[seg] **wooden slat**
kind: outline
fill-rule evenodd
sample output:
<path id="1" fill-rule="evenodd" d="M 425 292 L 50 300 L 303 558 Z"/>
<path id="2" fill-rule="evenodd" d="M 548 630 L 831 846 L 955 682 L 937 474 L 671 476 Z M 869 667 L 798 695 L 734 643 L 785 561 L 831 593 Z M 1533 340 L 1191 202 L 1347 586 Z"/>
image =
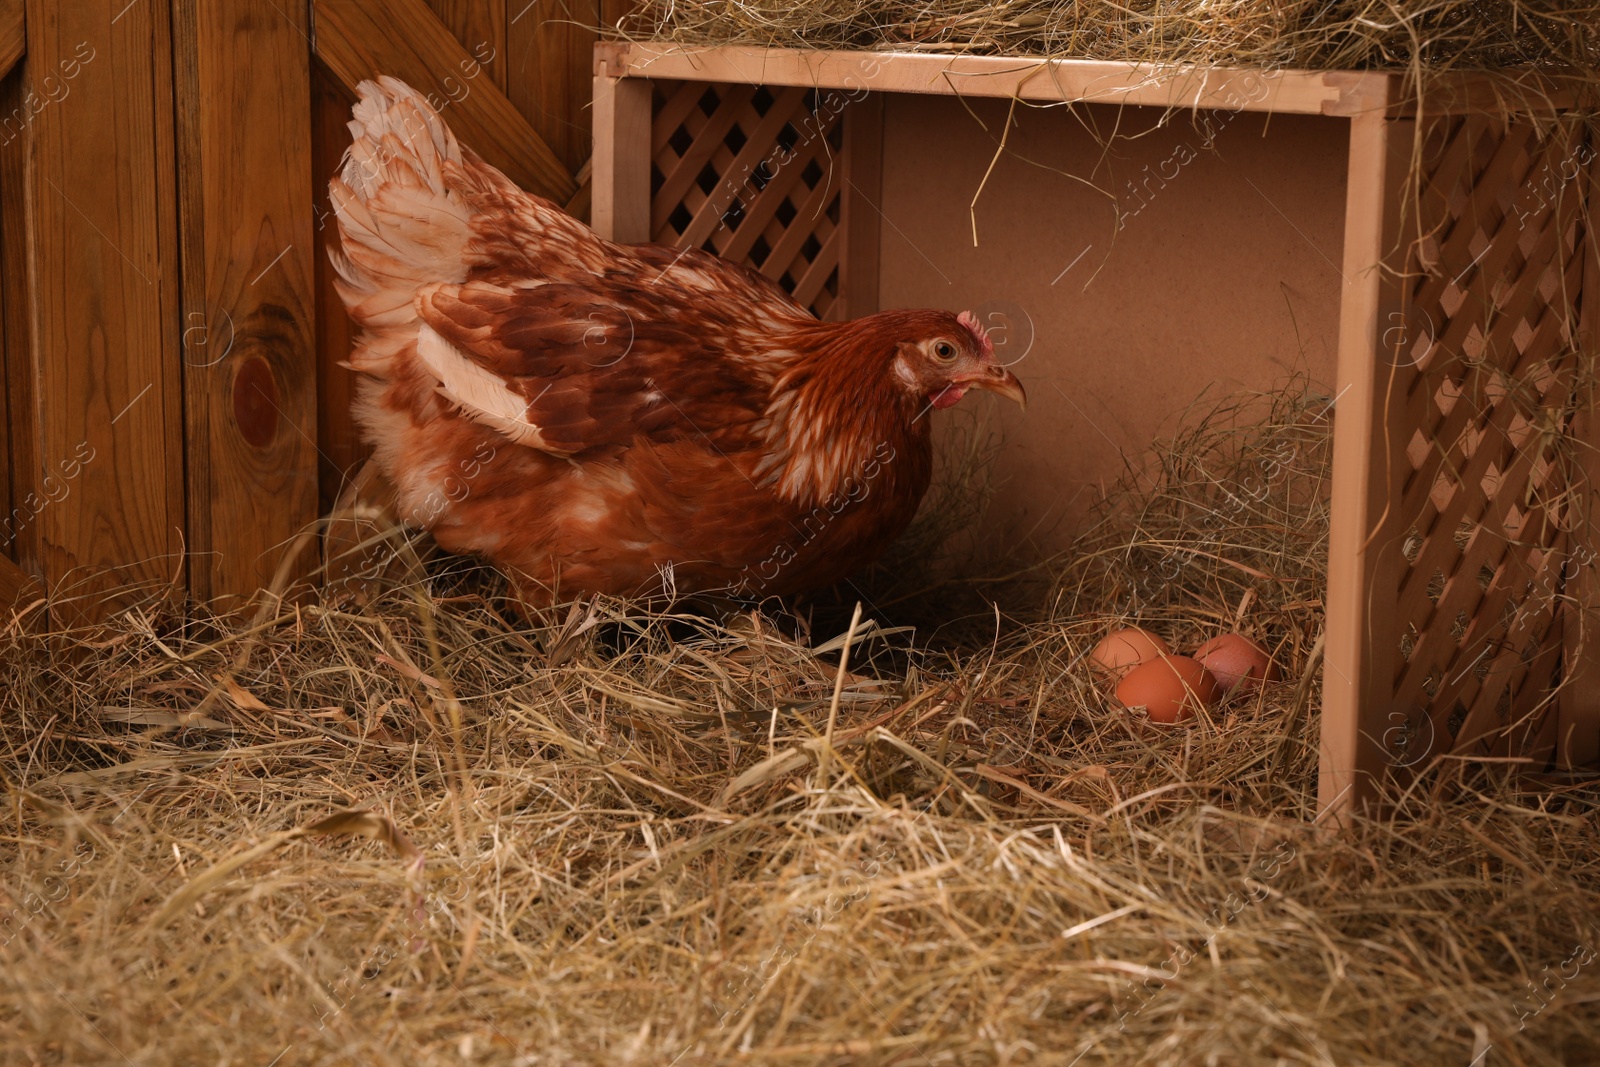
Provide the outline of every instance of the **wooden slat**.
<path id="1" fill-rule="evenodd" d="M 25 0 L 0 0 L 0 77 L 7 75 L 26 52 Z"/>
<path id="2" fill-rule="evenodd" d="M 507 30 L 509 75 L 508 97 L 566 166 L 575 173 L 591 155 L 591 124 L 588 110 L 592 95 L 593 46 L 598 38 L 595 28 L 602 16 L 597 4 L 580 0 L 511 0 Z"/>
<path id="3" fill-rule="evenodd" d="M 801 248 L 812 233 L 818 220 L 835 194 L 829 187 L 825 177 L 809 191 L 804 200 L 795 205 L 799 211 L 781 236 L 774 242 L 770 237 L 771 251 L 761 268 L 762 274 L 777 281 L 796 264 Z"/>
<path id="4" fill-rule="evenodd" d="M 428 6 L 468 53 L 478 60 L 485 73 L 503 93 L 506 89 L 507 13 L 504 3 L 484 0 L 427 0 Z M 587 77 L 587 63 L 582 73 Z"/>
<path id="5" fill-rule="evenodd" d="M 651 133 L 651 88 L 648 82 L 637 78 L 618 79 L 596 76 L 594 86 L 594 133 L 592 225 L 602 237 L 626 243 L 649 241 L 651 232 L 650 157 Z"/>
<path id="6" fill-rule="evenodd" d="M 1396 501 L 1397 513 L 1409 519 L 1425 535 L 1453 536 L 1456 524 L 1467 515 L 1473 503 L 1482 503 L 1481 483 L 1491 462 L 1501 465 L 1499 456 L 1510 448 L 1505 439 L 1518 412 L 1513 404 L 1500 404 L 1482 409 L 1463 398 L 1456 405 L 1436 430 L 1423 429 L 1436 443 L 1426 460 L 1417 468 L 1411 488 L 1403 491 Z M 1560 321 L 1549 316 L 1540 326 L 1526 353 L 1498 370 L 1509 380 L 1553 354 L 1559 342 Z M 1429 498 L 1436 478 L 1446 470 L 1461 487 L 1442 510 Z M 1471 429 L 1490 436 L 1463 465 L 1453 451 L 1454 442 Z M 1408 619 L 1416 606 L 1416 596 L 1410 586 L 1420 578 L 1425 584 L 1426 576 L 1413 572 L 1401 589 L 1395 610 Z M 1581 277 L 1581 264 L 1573 264 L 1566 281 L 1576 287 Z M 1546 395 L 1559 387 L 1553 378 L 1536 399 L 1543 404 Z M 1451 562 L 1448 554 L 1434 558 L 1441 567 Z M 1409 428 L 1420 425 L 1409 418 L 1402 424 Z M 1522 487 L 1507 487 L 1506 491 L 1519 493 Z"/>
<path id="7" fill-rule="evenodd" d="M 840 266 L 839 299 L 830 311 L 831 319 L 856 318 L 879 311 L 879 244 L 882 225 L 878 203 L 881 198 L 883 102 L 882 94 L 870 93 L 846 106 L 843 115 L 845 141 L 841 220 L 845 234 Z"/>
<path id="8" fill-rule="evenodd" d="M 312 61 L 311 131 L 316 253 L 314 257 L 316 306 L 315 313 L 318 400 L 316 437 L 319 455 L 319 510 L 324 513 L 336 503 L 346 482 L 367 458 L 371 451 L 361 440 L 350 413 L 355 387 L 355 373 L 340 365 L 351 353 L 354 330 L 334 283 L 336 276 L 325 249 L 338 240 L 337 226 L 328 194 L 328 182 L 337 171 L 351 138 L 347 126 L 354 97 L 320 61 Z"/>
<path id="9" fill-rule="evenodd" d="M 174 22 L 179 90 L 188 104 L 178 110 L 184 256 L 184 343 L 191 592 L 202 599 L 247 597 L 270 581 L 286 545 L 317 516 L 316 379 L 313 339 L 313 219 L 311 182 L 309 32 L 305 7 L 282 10 L 271 0 L 178 0 Z"/>
<path id="10" fill-rule="evenodd" d="M 800 177 L 812 161 L 826 167 L 828 147 L 823 138 L 817 137 L 796 145 L 791 159 L 777 169 L 777 173 L 746 208 L 746 213 L 738 229 L 719 254 L 738 262 L 747 258 L 758 236 L 767 236 L 772 226 L 783 227 L 775 218 L 779 207 L 798 188 L 804 188 Z M 773 247 L 783 234 L 779 232 L 767 237 L 769 248 Z M 802 202 L 791 201 L 798 210 Z"/>
<path id="11" fill-rule="evenodd" d="M 1556 759 L 1562 767 L 1588 766 L 1600 762 L 1600 389 L 1592 380 L 1582 382 L 1573 434 L 1581 444 L 1576 464 L 1578 474 L 1573 512 L 1574 542 L 1563 603 L 1566 685 L 1560 697 Z M 1585 258 L 1578 333 L 1580 352 L 1600 353 L 1600 234 L 1588 230 L 1581 245 Z M 1600 220 L 1600 157 L 1588 166 L 1585 222 Z M 1590 150 L 1598 147 L 1594 128 L 1588 130 Z"/>
<path id="12" fill-rule="evenodd" d="M 315 53 L 352 93 L 359 81 L 387 73 L 430 95 L 459 139 L 526 190 L 564 204 L 577 189 L 571 174 L 489 77 L 469 75 L 480 66 L 421 0 L 388 0 L 381 5 L 364 0 L 313 0 Z"/>
<path id="13" fill-rule="evenodd" d="M 698 111 L 698 104 L 706 89 L 704 84 L 688 82 L 664 82 L 655 84 L 655 93 L 663 98 L 654 115 L 651 139 L 651 158 L 661 159 L 663 153 L 672 152 L 669 142 L 679 125 L 687 121 L 691 113 Z"/>
<path id="14" fill-rule="evenodd" d="M 75 69 L 70 101 L 43 107 L 4 154 L 8 346 L 12 359 L 11 411 L 25 413 L 12 432 L 18 440 L 16 497 L 39 502 L 18 538 L 19 563 L 44 577 L 53 595 L 77 598 L 56 607 L 67 620 L 102 614 L 116 603 L 98 596 L 128 581 L 164 587 L 179 573 L 184 511 L 175 170 L 169 9 L 156 0 L 131 6 L 124 0 L 79 0 L 70 4 L 32 3 L 27 21 L 28 64 L 39 71 Z"/>
<path id="15" fill-rule="evenodd" d="M 1323 72 L 1287 71 L 1264 75 L 1256 71 L 1216 69 L 1159 70 L 1129 62 L 765 48 L 748 46 L 696 46 L 661 43 L 603 42 L 596 47 L 597 73 L 738 84 L 792 85 L 816 88 L 996 97 L 1053 102 L 1076 101 L 1166 106 L 1237 107 L 1242 101 L 1244 110 L 1320 114 L 1369 87 L 1342 82 L 1330 84 Z"/>
<path id="16" fill-rule="evenodd" d="M 1390 690 L 1397 706 L 1429 709 L 1438 738 L 1450 739 L 1456 751 L 1544 759 L 1556 733 L 1537 711 L 1548 704 L 1551 675 L 1564 626 L 1549 610 L 1556 597 L 1553 569 L 1564 562 L 1561 505 L 1567 496 L 1554 444 L 1539 437 L 1527 414 L 1566 409 L 1576 369 L 1568 350 L 1571 309 L 1562 294 L 1579 292 L 1584 262 L 1573 250 L 1578 206 L 1573 197 L 1529 217 L 1512 217 L 1505 205 L 1575 150 L 1568 131 L 1554 130 L 1535 147 L 1515 125 L 1502 136 L 1474 122 L 1461 131 L 1476 140 L 1477 158 L 1458 157 L 1456 177 L 1434 174 L 1422 211 L 1424 227 L 1437 228 L 1444 242 L 1431 276 L 1412 283 L 1418 308 L 1434 323 L 1449 322 L 1436 340 L 1437 352 L 1406 387 L 1412 395 L 1393 430 L 1407 438 L 1419 429 L 1433 445 L 1388 503 L 1403 525 L 1419 530 L 1424 540 L 1385 613 L 1419 635 Z M 1473 367 L 1458 358 L 1469 326 L 1483 329 L 1484 368 Z M 1450 279 L 1470 276 L 1461 304 L 1441 303 Z M 1434 397 L 1447 382 L 1460 394 L 1445 415 Z M 1477 530 L 1465 549 L 1455 543 L 1462 526 Z M 1447 579 L 1436 599 L 1428 594 L 1435 572 Z M 1493 673 L 1479 679 L 1485 656 L 1496 653 Z M 1516 383 L 1516 401 L 1494 393 L 1506 383 Z M 1486 591 L 1477 578 L 1485 566 L 1495 575 Z M 1450 484 L 1449 499 L 1441 503 L 1436 485 Z M 1459 617 L 1468 620 L 1464 635 L 1452 633 Z M 1518 613 L 1509 628 L 1503 613 L 1514 605 Z M 1459 707 L 1467 712 L 1458 729 L 1452 721 Z M 1532 326 L 1520 346 L 1515 337 Z"/>
<path id="17" fill-rule="evenodd" d="M 754 188 L 747 178 L 765 158 L 773 153 L 778 134 L 786 122 L 800 118 L 805 91 L 795 87 L 780 90 L 774 103 L 765 116 L 758 117 L 749 99 L 743 100 L 737 122 L 746 135 L 746 141 L 739 152 L 717 168 L 724 179 L 703 202 L 680 238 L 679 244 L 699 247 L 722 223 L 722 217 L 736 198 L 752 199 L 745 190 Z"/>
<path id="18" fill-rule="evenodd" d="M 1580 291 L 1584 262 L 1572 253 L 1578 206 L 1569 195 L 1555 207 L 1514 218 L 1507 206 L 1575 147 L 1559 128 L 1533 144 L 1526 124 L 1501 131 L 1487 122 L 1437 120 L 1455 127 L 1448 143 L 1433 130 L 1427 139 L 1442 150 L 1426 157 L 1454 172 L 1419 176 L 1427 194 L 1411 199 L 1407 123 L 1391 122 L 1387 168 L 1392 200 L 1383 207 L 1382 246 L 1397 258 L 1374 284 L 1382 338 L 1372 338 L 1372 401 L 1349 401 L 1365 394 L 1361 381 L 1341 399 L 1335 433 L 1335 495 L 1328 617 L 1328 696 L 1348 703 L 1325 714 L 1338 742 L 1355 746 L 1355 797 L 1367 793 L 1361 747 L 1425 714 L 1434 730 L 1426 755 L 1513 756 L 1541 764 L 1558 736 L 1548 710 L 1565 622 L 1554 608 L 1566 544 L 1567 466 L 1535 421 L 1545 413 L 1565 410 L 1577 376 L 1568 338 L 1569 295 Z M 1419 368 L 1410 364 L 1414 338 L 1392 337 L 1398 323 L 1428 321 L 1435 350 Z M 1365 492 L 1347 457 L 1357 434 L 1366 437 Z M 1480 338 L 1482 365 L 1463 359 L 1469 331 Z M 1424 269 L 1410 256 L 1421 231 L 1430 234 Z M 1412 560 L 1400 548 L 1413 529 L 1422 538 Z M 1346 338 L 1342 322 L 1340 386 L 1346 386 Z M 1352 512 L 1365 506 L 1368 528 L 1357 530 Z M 1358 277 L 1359 265 L 1345 264 L 1347 281 Z M 1324 766 L 1324 784 L 1342 765 Z M 1473 531 L 1467 545 L 1456 544 L 1462 530 Z M 1353 608 L 1360 607 L 1360 628 L 1350 623 Z M 1412 452 L 1418 432 L 1429 447 Z M 1346 231 L 1361 217 L 1352 207 Z"/>
<path id="19" fill-rule="evenodd" d="M 720 86 L 715 88 L 716 104 L 708 115 L 702 105 L 708 86 L 687 81 L 668 89 L 654 118 L 650 142 L 661 185 L 652 193 L 650 231 L 653 241 L 712 250 L 726 259 L 747 264 L 780 284 L 818 315 L 844 311 L 837 272 L 845 240 L 842 224 L 846 161 L 834 145 L 846 100 L 837 90 L 825 93 L 815 114 L 809 108 L 810 91 L 800 86 L 780 86 L 764 110 L 757 108 L 753 86 Z M 735 199 L 742 206 L 736 224 L 724 222 Z M 802 176 L 815 166 L 819 172 L 815 187 L 805 185 Z M 776 150 L 785 127 L 793 133 L 781 155 Z M 758 263 L 752 253 L 759 243 L 767 250 Z M 708 175 L 715 178 L 708 193 L 701 182 Z M 786 203 L 792 210 L 786 223 L 780 213 Z M 814 240 L 819 248 L 810 255 L 804 249 Z M 754 178 L 758 167 L 765 173 L 764 183 Z"/>
<path id="20" fill-rule="evenodd" d="M 725 137 L 756 90 L 750 86 L 724 87 L 719 93 L 723 101 L 701 126 L 693 129 L 694 139 L 672 171 L 664 173 L 662 184 L 652 195 L 651 221 L 658 229 L 657 220 L 664 220 L 685 198 L 698 179 L 700 173 L 719 149 L 725 150 Z M 691 118 L 699 113 L 692 112 Z"/>
<path id="21" fill-rule="evenodd" d="M 1510 644 L 1499 621 L 1506 603 L 1522 596 L 1527 576 L 1525 552 L 1519 543 L 1549 528 L 1529 511 L 1518 530 L 1501 534 L 1510 506 L 1521 501 L 1529 470 L 1536 464 L 1536 455 L 1527 449 L 1507 450 L 1511 465 L 1497 492 L 1487 501 L 1479 522 L 1484 531 L 1460 560 L 1428 618 L 1418 626 L 1423 634 L 1393 688 L 1403 699 L 1419 705 L 1429 700 L 1421 687 L 1422 679 L 1437 672 L 1446 676 L 1432 698 L 1441 731 L 1457 697 L 1469 708 L 1478 699 L 1479 686 L 1470 668 L 1485 648 Z M 1457 613 L 1464 610 L 1471 621 L 1465 640 L 1458 641 L 1450 632 Z M 1487 592 L 1479 587 L 1476 574 L 1484 565 L 1496 572 L 1496 581 Z M 1415 609 L 1402 606 L 1392 610 L 1395 617 L 1405 622 L 1415 618 Z M 1448 539 L 1455 531 L 1455 523 L 1442 524 L 1435 534 Z M 1425 586 L 1430 562 L 1422 565 L 1412 576 Z M 1506 573 L 1507 557 L 1520 564 L 1521 576 Z M 1513 652 L 1538 640 L 1527 636 L 1514 644 Z M 1470 489 L 1458 495 L 1472 495 Z"/>
<path id="22" fill-rule="evenodd" d="M 793 295 L 796 301 L 804 306 L 810 307 L 816 302 L 829 276 L 839 265 L 839 250 L 844 242 L 844 230 L 837 227 L 828 234 L 815 258 L 797 279 Z"/>
<path id="23" fill-rule="evenodd" d="M 26 43 L 23 0 L 0 0 L 0 77 L 7 75 L 25 52 Z M 6 346 L 0 346 L 0 515 L 9 515 L 12 504 L 11 479 L 12 456 L 10 418 L 4 398 L 8 378 Z M 6 527 L 0 523 L 0 558 L 8 562 L 15 551 L 14 540 L 6 531 Z M 0 150 L 4 150 L 14 135 L 12 130 L 0 129 Z M 26 345 L 18 345 L 14 357 L 25 365 L 27 352 Z M 7 114 L 26 114 L 11 111 L 8 105 Z"/>
<path id="24" fill-rule="evenodd" d="M 1493 195 L 1505 187 L 1520 188 L 1523 180 L 1538 163 L 1538 153 L 1529 160 L 1527 149 L 1533 138 L 1533 129 L 1524 123 L 1510 126 L 1499 138 L 1493 156 L 1481 177 L 1467 170 L 1458 179 L 1468 185 L 1467 195 L 1474 199 L 1437 252 L 1441 263 L 1471 263 L 1473 256 L 1468 246 L 1481 225 L 1492 242 L 1498 227 L 1510 218 L 1510 212 L 1501 208 Z M 1465 280 L 1490 276 L 1493 269 L 1489 264 L 1478 262 L 1465 275 L 1446 273 L 1426 280 L 1416 294 L 1417 301 L 1425 307 L 1436 304 L 1446 289 Z M 1462 124 L 1469 131 L 1467 139 L 1478 151 L 1491 136 L 1476 121 Z M 1498 256 L 1501 266 L 1516 241 L 1508 247 L 1489 254 Z M 1440 166 L 1457 162 L 1457 153 L 1452 153 Z M 1541 205 L 1540 218 L 1549 205 Z M 1488 212 L 1498 217 L 1482 218 Z"/>
<path id="25" fill-rule="evenodd" d="M 848 89 L 1008 98 L 1046 102 L 1084 102 L 1352 116 L 1363 111 L 1381 96 L 1388 111 L 1400 76 L 1381 73 L 1291 70 L 1273 71 L 1186 66 L 1156 67 L 1138 62 L 918 53 L 768 48 L 745 45 L 709 46 L 607 41 L 596 46 L 597 72 L 612 76 Z M 1511 99 L 1504 84 L 1477 75 L 1448 73 L 1429 80 L 1428 106 L 1433 114 L 1497 110 L 1502 104 L 1539 112 L 1572 107 L 1574 94 L 1527 74 L 1524 94 Z"/>
<path id="26" fill-rule="evenodd" d="M 13 494 L 13 484 L 38 467 L 32 353 L 34 342 L 32 331 L 33 279 L 30 269 L 27 187 L 31 171 L 26 150 L 28 140 L 16 140 L 27 132 L 26 127 L 0 132 L 0 312 L 4 317 L 4 386 L 7 402 L 0 405 L 0 427 L 5 454 L 0 465 L 0 555 L 26 563 L 30 572 L 39 573 L 38 549 L 27 550 L 33 534 L 18 529 L 13 509 L 25 506 L 20 494 Z M 28 88 L 23 77 L 0 80 L 0 114 L 26 114 L 24 99 Z"/>
<path id="27" fill-rule="evenodd" d="M 1564 218 L 1542 217 L 1529 262 L 1534 265 L 1512 281 L 1510 293 L 1501 293 L 1497 301 L 1488 293 L 1470 294 L 1435 340 L 1439 354 L 1459 353 L 1474 327 L 1483 338 L 1485 352 L 1506 351 L 1520 321 L 1543 304 L 1539 278 L 1557 252 L 1571 215 Z M 1483 380 L 1465 365 L 1446 367 L 1443 373 L 1423 373 L 1404 408 L 1407 422 L 1437 440 L 1453 441 L 1471 421 L 1482 421 L 1477 403 L 1467 403 L 1467 396 L 1440 418 L 1433 392 L 1448 374 L 1457 385 L 1479 383 Z M 1493 260 L 1502 271 L 1519 243 L 1519 235 L 1508 217 L 1504 241 L 1495 236 L 1498 246 L 1486 249 L 1482 260 Z M 1502 368 L 1508 373 L 1536 362 L 1524 355 Z M 1437 300 L 1425 304 L 1419 295 L 1417 302 L 1436 318 L 1443 313 Z M 1491 310 L 1496 318 L 1487 335 L 1482 331 Z M 1426 495 L 1426 488 L 1416 488 L 1415 494 Z M 1573 274 L 1581 277 L 1581 264 Z M 1449 259 L 1441 262 L 1454 263 L 1462 259 Z M 1499 272 L 1493 280 L 1502 280 Z"/>
<path id="28" fill-rule="evenodd" d="M 590 222 L 592 211 L 592 161 L 586 161 L 574 176 L 578 186 L 577 190 L 564 206 L 565 211 L 575 218 L 586 223 Z"/>
<path id="29" fill-rule="evenodd" d="M 1395 159 L 1413 126 L 1385 119 L 1381 108 L 1356 116 L 1351 123 L 1336 390 L 1330 543 L 1319 777 L 1319 808 L 1336 816 L 1370 798 L 1384 761 L 1379 741 L 1389 726 L 1387 696 L 1378 696 L 1392 676 L 1398 637 L 1375 598 L 1384 595 L 1381 578 L 1398 576 L 1379 572 L 1391 530 L 1373 528 L 1385 511 L 1387 429 L 1384 424 L 1385 395 L 1392 382 L 1379 352 L 1384 309 L 1398 305 L 1381 269 L 1385 250 L 1394 246 L 1393 202 L 1403 169 Z"/>

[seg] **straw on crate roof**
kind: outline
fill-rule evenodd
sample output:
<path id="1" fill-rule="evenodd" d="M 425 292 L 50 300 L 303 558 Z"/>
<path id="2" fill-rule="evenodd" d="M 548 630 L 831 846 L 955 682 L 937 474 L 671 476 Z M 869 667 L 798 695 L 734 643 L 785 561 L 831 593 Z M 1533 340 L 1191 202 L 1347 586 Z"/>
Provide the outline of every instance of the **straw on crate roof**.
<path id="1" fill-rule="evenodd" d="M 791 47 L 883 49 L 1134 61 L 1161 65 L 1409 71 L 1414 82 L 1441 71 L 1503 72 L 1513 79 L 1529 67 L 1565 84 L 1594 86 L 1600 79 L 1600 4 L 1590 0 L 1285 0 L 1273 3 L 1244 0 L 1010 0 L 993 3 L 964 0 L 934 4 L 901 0 L 675 0 L 645 4 L 616 27 L 624 36 L 709 44 L 739 43 Z"/>

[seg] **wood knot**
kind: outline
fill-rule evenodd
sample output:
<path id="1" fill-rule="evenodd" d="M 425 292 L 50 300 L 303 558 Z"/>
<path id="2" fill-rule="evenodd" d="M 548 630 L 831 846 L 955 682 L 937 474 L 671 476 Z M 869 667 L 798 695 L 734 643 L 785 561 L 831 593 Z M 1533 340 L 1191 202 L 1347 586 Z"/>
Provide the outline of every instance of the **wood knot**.
<path id="1" fill-rule="evenodd" d="M 265 449 L 272 444 L 276 436 L 280 418 L 279 392 L 271 367 L 267 360 L 259 356 L 251 356 L 239 362 L 233 381 L 232 400 L 234 420 L 243 439 L 252 447 Z"/>

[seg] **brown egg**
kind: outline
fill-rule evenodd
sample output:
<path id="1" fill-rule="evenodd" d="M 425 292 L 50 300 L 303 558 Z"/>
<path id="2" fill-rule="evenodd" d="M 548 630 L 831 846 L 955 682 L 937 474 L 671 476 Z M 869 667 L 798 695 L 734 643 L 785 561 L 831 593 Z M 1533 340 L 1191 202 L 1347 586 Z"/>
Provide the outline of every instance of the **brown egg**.
<path id="1" fill-rule="evenodd" d="M 1249 691 L 1259 688 L 1264 680 L 1275 680 L 1280 676 L 1267 650 L 1263 645 L 1239 633 L 1229 633 L 1208 640 L 1196 652 L 1194 658 L 1213 675 L 1222 692 L 1227 693 Z"/>
<path id="2" fill-rule="evenodd" d="M 1175 723 L 1192 717 L 1201 705 L 1215 699 L 1218 692 L 1214 677 L 1194 659 L 1182 656 L 1165 656 L 1134 667 L 1116 687 L 1116 699 L 1125 707 L 1145 707 L 1152 722 Z"/>
<path id="3" fill-rule="evenodd" d="M 1091 653 L 1091 659 L 1096 666 L 1114 679 L 1120 679 L 1135 667 L 1146 662 L 1171 653 L 1170 647 L 1159 637 L 1138 627 L 1128 627 L 1110 633 L 1100 641 Z"/>

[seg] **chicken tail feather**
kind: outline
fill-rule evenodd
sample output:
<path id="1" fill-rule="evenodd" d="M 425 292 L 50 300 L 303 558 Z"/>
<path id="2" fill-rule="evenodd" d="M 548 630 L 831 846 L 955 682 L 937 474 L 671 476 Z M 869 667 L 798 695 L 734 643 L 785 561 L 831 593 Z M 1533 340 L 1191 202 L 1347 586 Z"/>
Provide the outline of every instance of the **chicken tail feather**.
<path id="1" fill-rule="evenodd" d="M 361 81 L 350 127 L 353 138 L 338 175 L 330 182 L 330 196 L 340 230 L 341 248 L 332 253 L 340 294 L 353 319 L 368 330 L 411 325 L 417 320 L 414 295 L 421 284 L 466 280 L 466 248 L 472 237 L 473 208 L 447 178 L 451 163 L 459 175 L 464 153 L 452 132 L 423 96 L 399 80 L 384 75 L 376 81 Z"/>

